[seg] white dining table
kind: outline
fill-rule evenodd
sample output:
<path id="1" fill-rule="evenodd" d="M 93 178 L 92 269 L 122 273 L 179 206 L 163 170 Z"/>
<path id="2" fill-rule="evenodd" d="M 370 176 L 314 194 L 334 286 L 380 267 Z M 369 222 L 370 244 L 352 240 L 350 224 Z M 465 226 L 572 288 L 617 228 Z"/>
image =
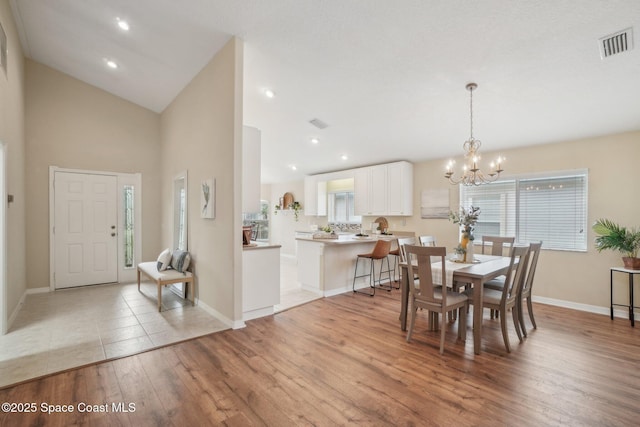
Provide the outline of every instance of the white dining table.
<path id="1" fill-rule="evenodd" d="M 473 298 L 473 322 L 474 354 L 480 354 L 481 348 L 483 305 L 483 293 L 484 283 L 499 276 L 506 274 L 510 263 L 510 257 L 483 255 L 475 255 L 476 263 L 463 264 L 447 260 L 444 267 L 447 272 L 447 285 L 457 282 L 469 284 L 474 287 Z M 409 263 L 400 263 L 401 277 L 401 303 L 400 322 L 402 331 L 406 331 L 409 292 L 408 269 Z M 434 282 L 442 282 L 441 262 L 431 264 Z M 412 270 L 418 266 L 413 265 Z"/>

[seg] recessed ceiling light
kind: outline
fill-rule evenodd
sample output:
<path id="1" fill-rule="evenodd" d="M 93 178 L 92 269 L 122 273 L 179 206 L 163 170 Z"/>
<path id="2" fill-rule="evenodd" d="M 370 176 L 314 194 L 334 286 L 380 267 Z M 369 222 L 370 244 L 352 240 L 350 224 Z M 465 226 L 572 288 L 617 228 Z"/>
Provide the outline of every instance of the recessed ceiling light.
<path id="1" fill-rule="evenodd" d="M 290 165 L 290 167 L 293 171 L 297 170 L 297 167 L 294 165 Z"/>
<path id="2" fill-rule="evenodd" d="M 269 89 L 265 89 L 264 91 L 264 95 L 269 98 L 274 98 L 275 96 L 275 92 L 273 90 Z"/>
<path id="3" fill-rule="evenodd" d="M 311 143 L 316 144 L 320 143 L 319 142 L 319 139 L 314 137 L 315 138 L 311 138 Z"/>
<path id="4" fill-rule="evenodd" d="M 127 31 L 131 28 L 130 27 L 127 21 L 121 19 L 120 17 L 116 18 L 118 26 L 122 29 L 122 30 Z"/>
<path id="5" fill-rule="evenodd" d="M 112 60 L 106 60 L 106 63 L 109 68 L 116 69 L 118 68 L 118 64 Z"/>
<path id="6" fill-rule="evenodd" d="M 348 158 L 349 157 L 345 154 L 341 156 L 342 161 L 343 160 L 347 160 Z"/>

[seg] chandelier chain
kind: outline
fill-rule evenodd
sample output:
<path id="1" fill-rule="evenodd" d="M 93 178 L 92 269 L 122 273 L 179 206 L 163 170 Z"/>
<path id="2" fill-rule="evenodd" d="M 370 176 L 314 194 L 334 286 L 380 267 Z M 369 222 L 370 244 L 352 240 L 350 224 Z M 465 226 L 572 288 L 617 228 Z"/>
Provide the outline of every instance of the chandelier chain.
<path id="1" fill-rule="evenodd" d="M 470 89 L 470 139 L 471 141 L 474 139 L 473 136 L 473 90 L 475 89 L 471 88 Z"/>

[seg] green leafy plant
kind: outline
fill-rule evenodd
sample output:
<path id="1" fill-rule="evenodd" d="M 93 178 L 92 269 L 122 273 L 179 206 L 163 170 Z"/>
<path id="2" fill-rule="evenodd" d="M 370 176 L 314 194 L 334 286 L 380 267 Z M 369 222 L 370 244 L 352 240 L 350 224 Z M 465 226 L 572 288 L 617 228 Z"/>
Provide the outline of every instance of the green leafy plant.
<path id="1" fill-rule="evenodd" d="M 467 234 L 469 240 L 474 240 L 473 231 L 476 224 L 478 220 L 480 213 L 480 208 L 471 206 L 467 209 L 461 206 L 459 212 L 450 211 L 449 216 L 449 220 L 455 224 L 459 224 L 462 230 L 462 232 Z"/>
<path id="2" fill-rule="evenodd" d="M 298 201 L 294 201 L 291 206 L 291 207 L 294 211 L 295 222 L 296 221 L 298 221 L 299 217 L 299 212 L 301 209 L 301 205 Z"/>
<path id="3" fill-rule="evenodd" d="M 631 258 L 637 258 L 640 250 L 640 230 L 633 228 L 627 228 L 607 219 L 598 219 L 592 227 L 593 231 L 599 236 L 595 239 L 595 247 L 600 252 L 606 249 L 618 251 Z"/>

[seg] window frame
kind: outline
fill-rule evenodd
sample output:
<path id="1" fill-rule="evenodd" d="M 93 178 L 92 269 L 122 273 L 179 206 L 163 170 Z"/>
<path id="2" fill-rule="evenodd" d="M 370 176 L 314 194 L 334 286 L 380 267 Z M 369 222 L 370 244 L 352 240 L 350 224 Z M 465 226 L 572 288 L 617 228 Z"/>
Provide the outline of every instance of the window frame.
<path id="1" fill-rule="evenodd" d="M 486 185 L 506 184 L 513 181 L 513 202 L 507 202 L 505 208 L 506 218 L 512 217 L 511 222 L 507 218 L 503 223 L 502 218 L 499 222 L 500 236 L 515 235 L 517 243 L 526 243 L 539 240 L 543 240 L 543 249 L 548 250 L 575 252 L 588 252 L 588 221 L 589 173 L 588 169 L 577 169 L 575 170 L 565 170 L 503 176 L 501 180 Z M 562 247 L 554 245 L 547 238 L 522 240 L 523 233 L 531 233 L 531 229 L 523 230 L 522 220 L 523 216 L 522 209 L 523 196 L 521 187 L 522 181 L 548 180 L 584 177 L 581 196 L 581 206 L 577 209 L 578 215 L 572 216 L 573 225 L 580 226 L 584 236 L 581 242 L 576 239 L 573 247 Z M 486 188 L 484 184 L 482 187 L 466 186 L 459 184 L 459 206 L 469 207 L 467 200 L 474 195 L 467 194 L 475 188 Z M 583 218 L 579 218 L 581 212 Z M 502 230 L 509 230 L 507 233 Z M 571 242 L 567 238 L 566 242 Z"/>

